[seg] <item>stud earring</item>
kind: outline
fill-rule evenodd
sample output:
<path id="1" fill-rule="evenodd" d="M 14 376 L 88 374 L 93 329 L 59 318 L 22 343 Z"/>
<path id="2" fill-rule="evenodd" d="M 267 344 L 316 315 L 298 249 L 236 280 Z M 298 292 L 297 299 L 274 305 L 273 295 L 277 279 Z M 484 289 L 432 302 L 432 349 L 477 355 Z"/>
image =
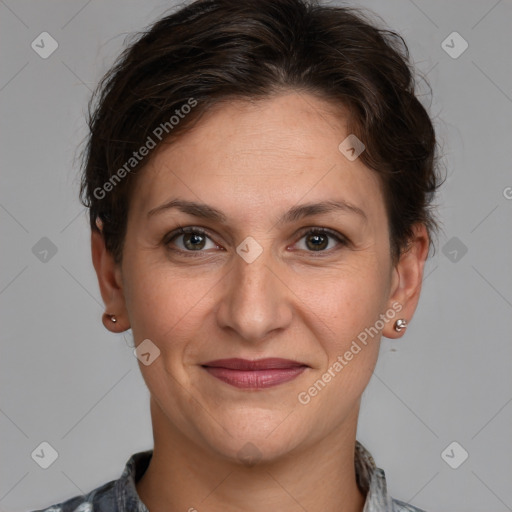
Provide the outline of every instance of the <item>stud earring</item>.
<path id="1" fill-rule="evenodd" d="M 404 319 L 399 319 L 395 322 L 394 327 L 395 331 L 399 332 L 406 328 L 407 326 L 407 321 Z"/>
<path id="2" fill-rule="evenodd" d="M 104 313 L 104 317 L 105 316 L 113 323 L 117 323 L 117 319 L 115 315 L 106 313 Z"/>

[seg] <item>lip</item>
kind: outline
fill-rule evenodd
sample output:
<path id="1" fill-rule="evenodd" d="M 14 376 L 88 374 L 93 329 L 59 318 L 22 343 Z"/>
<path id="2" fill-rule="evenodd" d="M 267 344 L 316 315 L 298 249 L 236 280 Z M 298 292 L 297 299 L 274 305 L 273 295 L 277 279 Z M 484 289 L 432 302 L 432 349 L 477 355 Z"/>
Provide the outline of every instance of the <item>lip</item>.
<path id="1" fill-rule="evenodd" d="M 301 362 L 278 358 L 268 358 L 256 360 L 249 360 L 238 358 L 232 358 L 230 359 L 221 359 L 205 363 L 201 365 L 209 374 L 224 382 L 236 387 L 246 389 L 261 389 L 275 386 L 293 380 L 309 367 Z"/>

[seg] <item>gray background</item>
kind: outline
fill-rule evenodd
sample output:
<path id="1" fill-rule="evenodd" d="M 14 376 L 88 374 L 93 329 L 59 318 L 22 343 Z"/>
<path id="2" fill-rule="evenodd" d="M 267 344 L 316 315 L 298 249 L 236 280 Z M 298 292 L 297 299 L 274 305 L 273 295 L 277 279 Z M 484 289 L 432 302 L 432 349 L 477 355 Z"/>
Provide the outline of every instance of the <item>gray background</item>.
<path id="1" fill-rule="evenodd" d="M 104 330 L 100 319 L 104 311 L 90 257 L 89 233 L 84 209 L 78 201 L 76 147 L 85 135 L 84 112 L 91 90 L 121 50 L 125 36 L 155 20 L 174 3 L 162 1 L 0 0 L 1 67 L 0 94 L 2 181 L 0 192 L 1 247 L 0 294 L 2 333 L 0 430 L 1 434 L 0 510 L 23 511 L 51 505 L 118 477 L 131 453 L 153 447 L 147 392 L 127 339 Z M 430 110 L 443 145 L 444 163 L 449 177 L 439 198 L 439 213 L 444 225 L 436 255 L 427 264 L 423 292 L 416 315 L 404 338 L 393 341 L 384 338 L 376 371 L 364 395 L 358 435 L 386 473 L 390 493 L 429 511 L 512 511 L 512 342 L 512 187 L 512 79 L 510 66 L 512 5 L 509 0 L 463 1 L 390 0 L 362 2 L 404 36 L 419 71 L 426 74 L 435 94 Z M 34 462 L 30 454 L 45 440 L 58 451 L 58 458 L 46 471 Z M 31 43 L 46 30 L 60 46 L 45 60 L 31 48 Z M 455 470 L 440 455 L 454 440 L 469 453 L 469 458 Z M 470 44 L 458 58 L 452 58 L 440 44 L 455 30 Z M 450 453 L 452 464 L 460 461 L 461 447 Z M 58 252 L 41 253 L 48 243 L 49 238 Z M 453 42 L 454 50 L 461 48 L 459 40 Z"/>

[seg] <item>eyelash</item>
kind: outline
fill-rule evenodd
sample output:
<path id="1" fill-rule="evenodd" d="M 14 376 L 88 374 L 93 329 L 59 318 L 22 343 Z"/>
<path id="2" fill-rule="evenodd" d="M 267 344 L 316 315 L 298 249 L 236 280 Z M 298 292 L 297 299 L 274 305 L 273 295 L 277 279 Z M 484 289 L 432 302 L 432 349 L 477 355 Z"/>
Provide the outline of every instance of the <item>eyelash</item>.
<path id="1" fill-rule="evenodd" d="M 191 251 L 185 251 L 181 249 L 174 249 L 170 247 L 170 244 L 178 237 L 184 234 L 198 234 L 208 238 L 215 243 L 207 231 L 202 228 L 190 226 L 188 227 L 181 227 L 165 235 L 163 241 L 164 245 L 171 251 L 180 253 L 186 257 L 196 257 L 201 256 L 204 252 L 203 250 Z M 306 228 L 300 234 L 299 240 L 308 235 L 327 235 L 332 238 L 333 238 L 341 245 L 346 247 L 349 243 L 348 239 L 342 235 L 328 228 L 322 228 L 314 227 L 312 228 Z M 333 249 L 317 251 L 305 251 L 310 253 L 315 257 L 320 257 L 324 254 L 330 254 L 337 249 Z"/>

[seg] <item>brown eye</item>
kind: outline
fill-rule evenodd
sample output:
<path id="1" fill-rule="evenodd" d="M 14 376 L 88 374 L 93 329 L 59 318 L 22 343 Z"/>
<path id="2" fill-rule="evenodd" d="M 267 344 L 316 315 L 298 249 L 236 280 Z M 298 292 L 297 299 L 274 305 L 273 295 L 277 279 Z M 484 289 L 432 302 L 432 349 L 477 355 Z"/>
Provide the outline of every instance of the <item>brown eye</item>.
<path id="1" fill-rule="evenodd" d="M 323 234 L 312 233 L 312 234 L 307 235 L 306 240 L 306 245 L 312 250 L 323 250 L 328 246 L 329 240 L 327 235 Z"/>
<path id="2" fill-rule="evenodd" d="M 301 240 L 304 239 L 305 241 L 303 250 L 311 252 L 330 252 L 331 250 L 336 248 L 336 245 L 347 245 L 347 240 L 343 236 L 336 232 L 323 228 L 318 228 L 316 229 L 311 229 L 303 233 Z M 331 240 L 335 240 L 334 247 Z"/>
<path id="3" fill-rule="evenodd" d="M 206 232 L 199 228 L 192 227 L 182 228 L 177 229 L 165 237 L 164 241 L 164 245 L 168 247 L 169 249 L 184 252 L 200 252 L 210 248 L 218 248 L 218 245 L 213 242 Z M 207 247 L 209 240 L 211 246 Z M 173 246 L 177 247 L 175 250 Z"/>
<path id="4" fill-rule="evenodd" d="M 204 248 L 205 240 L 205 236 L 201 234 L 193 233 L 186 233 L 183 235 L 183 245 L 189 250 L 199 250 Z"/>

